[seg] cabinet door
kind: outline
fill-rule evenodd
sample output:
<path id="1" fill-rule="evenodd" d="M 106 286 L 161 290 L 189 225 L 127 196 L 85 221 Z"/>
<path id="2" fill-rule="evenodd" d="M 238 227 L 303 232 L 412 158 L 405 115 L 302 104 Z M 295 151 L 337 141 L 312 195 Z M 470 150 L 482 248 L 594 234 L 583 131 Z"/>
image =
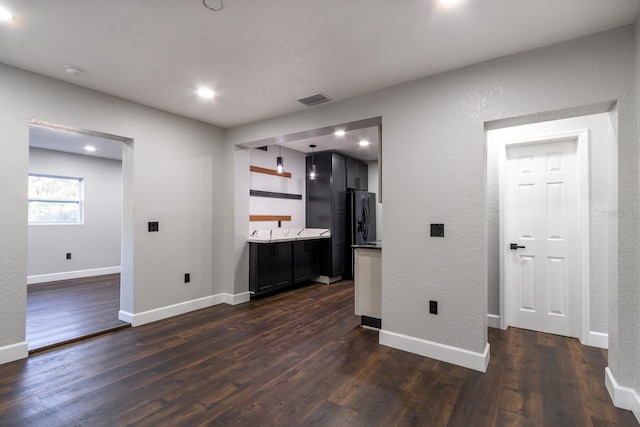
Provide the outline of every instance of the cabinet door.
<path id="1" fill-rule="evenodd" d="M 314 240 L 309 240 L 307 241 L 299 241 L 293 242 L 293 283 L 296 284 L 305 282 L 311 280 L 319 275 L 319 249 L 318 241 Z"/>
<path id="2" fill-rule="evenodd" d="M 293 283 L 296 284 L 301 283 L 308 280 L 307 256 L 306 247 L 306 241 L 294 241 L 293 244 Z"/>
<path id="3" fill-rule="evenodd" d="M 273 288 L 273 274 L 272 270 L 273 244 L 250 243 L 250 290 L 256 294 L 267 291 Z"/>
<path id="4" fill-rule="evenodd" d="M 358 162 L 354 159 L 350 158 L 346 158 L 346 187 L 352 189 L 357 189 L 356 182 L 357 173 L 356 172 L 356 166 Z"/>
<path id="5" fill-rule="evenodd" d="M 273 244 L 274 250 L 272 260 L 272 279 L 274 288 L 278 288 L 290 285 L 292 281 L 291 277 L 292 273 L 291 263 L 292 261 L 291 250 L 292 246 L 291 242 L 281 242 Z"/>
<path id="6" fill-rule="evenodd" d="M 307 266 L 307 280 L 315 279 L 319 275 L 320 268 L 319 247 L 319 242 L 316 240 L 311 240 L 306 242 Z"/>
<path id="7" fill-rule="evenodd" d="M 368 166 L 366 163 L 358 162 L 356 172 L 356 181 L 357 189 L 364 190 L 368 190 Z"/>
<path id="8" fill-rule="evenodd" d="M 334 210 L 333 216 L 331 243 L 331 269 L 330 276 L 333 277 L 343 274 L 344 270 L 345 255 L 346 237 L 346 210 L 340 211 Z"/>
<path id="9" fill-rule="evenodd" d="M 366 163 L 350 158 L 346 158 L 346 188 L 364 190 L 368 190 L 368 166 Z"/>
<path id="10" fill-rule="evenodd" d="M 333 153 L 332 157 L 331 180 L 331 186 L 332 208 L 334 210 L 346 210 L 346 182 L 345 157 L 337 154 Z"/>

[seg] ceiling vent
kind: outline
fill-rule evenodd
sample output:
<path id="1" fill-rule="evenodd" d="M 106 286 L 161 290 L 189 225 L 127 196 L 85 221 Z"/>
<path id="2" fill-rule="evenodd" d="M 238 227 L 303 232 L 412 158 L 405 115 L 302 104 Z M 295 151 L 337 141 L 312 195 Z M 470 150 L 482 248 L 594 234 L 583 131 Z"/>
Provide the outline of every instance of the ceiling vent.
<path id="1" fill-rule="evenodd" d="M 297 100 L 300 102 L 305 105 L 305 106 L 310 107 L 329 102 L 331 99 L 325 95 L 319 92 Z"/>

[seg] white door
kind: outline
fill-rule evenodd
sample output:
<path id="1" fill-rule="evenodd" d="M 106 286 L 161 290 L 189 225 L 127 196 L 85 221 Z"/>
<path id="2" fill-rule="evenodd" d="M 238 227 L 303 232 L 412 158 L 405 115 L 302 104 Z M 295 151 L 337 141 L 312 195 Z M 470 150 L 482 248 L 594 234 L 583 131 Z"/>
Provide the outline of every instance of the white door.
<path id="1" fill-rule="evenodd" d="M 515 144 L 506 146 L 507 165 L 504 186 L 504 207 L 505 231 L 509 246 L 505 252 L 507 299 L 508 323 L 513 326 L 567 336 L 578 336 L 580 308 L 580 250 L 578 182 L 577 140 L 574 138 L 551 142 L 538 142 L 534 144 Z"/>

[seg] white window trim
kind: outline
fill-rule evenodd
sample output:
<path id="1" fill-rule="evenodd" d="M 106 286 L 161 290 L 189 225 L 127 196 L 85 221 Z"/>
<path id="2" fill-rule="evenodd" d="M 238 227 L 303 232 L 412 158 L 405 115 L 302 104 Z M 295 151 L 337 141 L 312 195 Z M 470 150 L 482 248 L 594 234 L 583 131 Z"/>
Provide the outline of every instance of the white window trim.
<path id="1" fill-rule="evenodd" d="M 28 202 L 69 203 L 78 205 L 79 213 L 79 217 L 77 222 L 34 222 L 28 221 L 28 225 L 41 226 L 41 225 L 50 226 L 55 226 L 59 225 L 63 226 L 84 225 L 84 178 L 80 177 L 69 176 L 37 173 L 29 173 L 28 176 L 43 177 L 47 178 L 71 180 L 78 181 L 78 200 L 43 199 L 28 198 Z"/>

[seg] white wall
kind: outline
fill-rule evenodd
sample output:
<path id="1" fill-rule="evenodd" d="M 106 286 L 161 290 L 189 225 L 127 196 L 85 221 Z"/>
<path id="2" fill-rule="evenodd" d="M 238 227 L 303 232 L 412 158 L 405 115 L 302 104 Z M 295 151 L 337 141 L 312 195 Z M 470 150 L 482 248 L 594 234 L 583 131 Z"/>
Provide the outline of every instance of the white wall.
<path id="1" fill-rule="evenodd" d="M 291 221 L 285 221 L 281 223 L 281 228 L 302 228 L 306 227 L 305 208 L 306 193 L 305 176 L 305 162 L 306 154 L 301 152 L 283 147 L 279 150 L 278 146 L 269 146 L 267 151 L 256 149 L 250 149 L 250 165 L 275 170 L 278 153 L 282 153 L 285 172 L 291 172 L 291 178 L 257 173 L 250 173 L 250 189 L 264 191 L 291 194 L 297 194 L 302 196 L 301 200 L 293 199 L 271 198 L 253 196 L 249 198 L 249 205 L 250 215 L 291 215 Z M 277 222 L 268 221 L 264 222 L 250 222 L 250 230 L 273 229 L 278 227 Z"/>
<path id="2" fill-rule="evenodd" d="M 636 373 L 632 387 L 636 393 L 636 398 L 640 393 L 640 287 L 636 280 L 636 286 L 631 286 L 632 294 L 630 304 L 622 309 L 627 318 L 624 327 L 623 337 L 627 338 L 632 344 L 635 344 L 635 348 L 627 351 L 633 352 L 624 362 L 627 366 L 626 370 Z M 640 145 L 640 39 L 640 17 L 636 20 L 635 29 L 635 77 L 636 112 L 635 123 L 635 127 L 636 131 L 635 138 L 636 145 Z M 636 411 L 634 411 L 636 417 L 640 422 L 640 405 L 636 405 Z M 640 250 L 636 250 L 636 257 L 640 256 Z M 622 292 L 623 297 L 627 298 L 626 292 Z M 633 319 L 637 319 L 635 325 Z"/>
<path id="3" fill-rule="evenodd" d="M 382 115 L 384 208 L 384 241 L 382 307 L 384 329 L 422 348 L 436 347 L 445 351 L 466 350 L 475 359 L 483 358 L 487 342 L 487 246 L 485 125 L 524 116 L 520 124 L 580 115 L 608 101 L 616 100 L 616 130 L 619 142 L 619 178 L 620 209 L 635 212 L 638 191 L 633 123 L 632 75 L 633 41 L 631 28 L 627 27 L 496 60 L 308 110 L 227 130 L 227 143 L 234 145 Z M 620 217 L 619 247 L 620 255 L 619 282 L 611 285 L 623 295 L 629 293 L 636 276 L 635 269 L 637 220 Z M 445 223 L 445 239 L 428 237 L 429 223 Z M 611 347 L 608 358 L 614 363 L 633 356 Z M 428 314 L 429 299 L 439 300 L 440 313 L 436 316 Z M 441 358 L 456 362 L 449 352 Z"/>
<path id="4" fill-rule="evenodd" d="M 367 162 L 368 168 L 368 191 L 376 194 L 376 240 L 382 240 L 382 203 L 380 203 L 380 196 L 378 180 L 378 171 L 379 173 L 378 165 L 379 165 L 378 161 Z"/>
<path id="5" fill-rule="evenodd" d="M 76 272 L 75 277 L 83 277 L 100 274 L 104 270 L 111 272 L 120 270 L 122 199 L 122 161 L 34 148 L 29 148 L 29 173 L 76 177 L 83 178 L 84 198 L 84 220 L 82 224 L 30 224 L 28 231 L 28 258 L 27 271 L 29 283 L 57 280 L 64 275 L 54 274 Z M 73 257 L 68 261 L 65 256 L 69 252 Z"/>
<path id="6" fill-rule="evenodd" d="M 499 178 L 499 151 L 504 148 L 500 141 L 512 141 L 584 129 L 589 129 L 589 174 L 590 198 L 589 251 L 590 255 L 589 272 L 589 287 L 590 329 L 586 332 L 608 333 L 608 288 L 610 270 L 617 271 L 617 251 L 614 250 L 617 242 L 617 215 L 618 211 L 617 186 L 617 144 L 609 113 L 598 114 L 511 127 L 489 131 L 487 168 L 488 242 L 488 289 L 489 295 L 488 312 L 495 315 L 499 314 Z"/>
<path id="7" fill-rule="evenodd" d="M 122 299 L 122 309 L 134 315 L 209 297 L 225 291 L 232 292 L 232 286 L 225 287 L 223 234 L 225 230 L 224 205 L 226 168 L 232 171 L 234 167 L 224 164 L 225 151 L 222 129 L 0 64 L 0 113 L 3 125 L 0 142 L 3 151 L 0 157 L 0 225 L 0 290 L 0 362 L 26 356 L 25 333 L 27 258 L 27 187 L 29 132 L 29 120 L 33 119 L 132 138 L 133 142 L 127 146 L 123 160 L 124 192 Z M 160 233 L 147 233 L 147 221 L 159 221 Z M 183 276 L 191 272 L 191 283 L 183 284 Z"/>

